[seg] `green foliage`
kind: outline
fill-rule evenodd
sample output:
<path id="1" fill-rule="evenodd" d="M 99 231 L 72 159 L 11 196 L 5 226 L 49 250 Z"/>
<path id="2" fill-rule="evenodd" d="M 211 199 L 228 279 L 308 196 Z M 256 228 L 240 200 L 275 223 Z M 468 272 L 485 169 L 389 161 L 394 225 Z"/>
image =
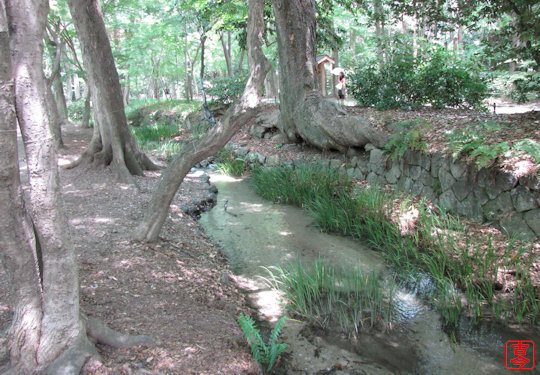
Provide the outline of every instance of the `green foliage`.
<path id="1" fill-rule="evenodd" d="M 211 81 L 211 86 L 206 90 L 208 94 L 213 97 L 213 101 L 217 103 L 224 104 L 231 104 L 241 95 L 243 91 L 247 81 L 247 77 L 243 76 L 236 75 L 232 77 L 222 77 Z"/>
<path id="2" fill-rule="evenodd" d="M 427 144 L 423 139 L 424 135 L 423 130 L 431 125 L 425 120 L 421 119 L 417 119 L 398 123 L 396 132 L 390 136 L 390 140 L 384 147 L 385 151 L 389 153 L 391 159 L 401 158 L 407 149 L 424 152 L 427 152 Z"/>
<path id="3" fill-rule="evenodd" d="M 126 116 L 131 125 L 136 127 L 144 125 L 149 125 L 161 120 L 171 123 L 180 124 L 188 113 L 195 111 L 200 107 L 200 102 L 189 102 L 184 100 L 174 99 L 170 99 L 168 100 L 147 100 L 141 101 L 133 100 L 129 107 L 126 110 Z"/>
<path id="4" fill-rule="evenodd" d="M 161 121 L 138 127 L 130 127 L 131 131 L 142 150 L 151 151 L 156 151 L 159 156 L 166 159 L 170 159 L 180 151 L 182 147 L 181 143 L 172 140 L 173 137 L 178 134 L 179 127 L 175 124 L 171 124 L 164 121 Z"/>
<path id="5" fill-rule="evenodd" d="M 534 99 L 540 97 L 540 72 L 527 72 L 522 74 L 522 77 L 513 80 L 514 89 L 511 94 L 511 97 L 516 100 L 520 103 L 525 103 L 530 99 Z"/>
<path id="6" fill-rule="evenodd" d="M 280 355 L 287 349 L 288 345 L 285 343 L 279 343 L 278 341 L 286 319 L 285 315 L 280 318 L 271 332 L 267 344 L 263 340 L 259 330 L 256 326 L 255 322 L 252 318 L 241 313 L 238 319 L 238 322 L 251 348 L 253 357 L 261 366 L 262 369 L 267 373 L 271 373 L 276 362 Z"/>
<path id="7" fill-rule="evenodd" d="M 232 150 L 228 149 L 223 149 L 217 156 L 218 161 L 217 166 L 217 171 L 222 174 L 226 175 L 239 177 L 243 175 L 247 172 L 249 168 L 249 164 L 243 159 L 236 156 Z"/>
<path id="8" fill-rule="evenodd" d="M 166 159 L 170 159 L 180 151 L 182 147 L 182 143 L 175 141 L 174 137 L 178 135 L 181 124 L 186 115 L 199 105 L 195 102 L 189 102 L 182 100 L 174 100 L 156 101 L 151 100 L 147 101 L 133 101 L 127 111 L 128 120 L 132 123 L 130 129 L 142 150 L 155 151 L 159 157 Z"/>
<path id="9" fill-rule="evenodd" d="M 80 122 L 83 120 L 85 105 L 85 101 L 84 99 L 80 99 L 80 100 L 68 102 L 67 107 L 68 105 L 68 114 L 70 119 L 74 122 Z"/>
<path id="10" fill-rule="evenodd" d="M 512 150 L 514 150 L 524 152 L 532 156 L 536 163 L 540 163 L 540 144 L 534 140 L 532 139 L 526 138 L 516 143 L 512 146 Z"/>
<path id="11" fill-rule="evenodd" d="M 534 258 L 533 244 L 522 242 L 519 254 L 510 255 L 516 248 L 516 241 L 510 242 L 504 254 L 496 254 L 489 236 L 474 238 L 475 244 L 463 240 L 463 232 L 467 230 L 458 218 L 423 201 L 413 204 L 412 200 L 404 201 L 401 211 L 418 210 L 419 216 L 414 227 L 404 234 L 398 222 L 390 218 L 400 216 L 400 212 L 392 209 L 388 204 L 396 199 L 395 193 L 386 192 L 375 186 L 352 189 L 349 183 L 340 184 L 339 179 L 327 178 L 326 181 L 335 181 L 319 191 L 316 187 L 308 188 L 315 181 L 325 181 L 322 175 L 326 173 L 332 175 L 332 171 L 305 166 L 295 169 L 287 167 L 261 168 L 251 177 L 257 192 L 264 197 L 276 201 L 296 204 L 305 208 L 313 217 L 322 230 L 356 237 L 370 242 L 374 248 L 380 250 L 386 259 L 407 283 L 419 290 L 415 280 L 426 274 L 430 276 L 431 286 L 426 296 L 441 312 L 451 336 L 463 309 L 459 295 L 454 291 L 460 289 L 466 293 L 468 298 L 467 312 L 479 320 L 486 308 L 490 308 L 500 317 L 505 314 L 521 321 L 535 322 L 540 310 L 540 301 L 535 296 L 539 291 L 527 274 L 533 266 Z M 279 271 L 273 280 L 278 284 L 287 282 L 297 296 L 289 298 L 296 314 L 307 317 L 323 327 L 332 317 L 318 305 L 311 306 L 311 302 L 323 289 L 315 276 L 323 271 L 305 272 L 297 265 L 284 272 Z M 519 294 L 510 301 L 493 297 L 493 286 L 497 278 L 497 270 L 501 268 L 521 270 L 517 281 Z M 491 123 L 482 125 L 487 128 L 496 128 L 499 124 Z"/>
<path id="12" fill-rule="evenodd" d="M 421 69 L 419 75 L 419 88 L 423 94 L 423 102 L 429 103 L 436 108 L 443 108 L 447 106 L 454 107 L 462 107 L 477 108 L 482 107 L 483 101 L 488 95 L 487 83 L 481 78 L 478 68 L 473 64 L 463 59 L 458 59 L 457 56 L 451 54 L 445 49 L 441 47 L 432 52 L 428 61 Z"/>
<path id="13" fill-rule="evenodd" d="M 473 160 L 478 168 L 486 167 L 493 164 L 498 157 L 511 149 L 506 141 L 490 145 L 485 144 L 485 139 L 478 134 L 499 130 L 500 125 L 494 121 L 489 120 L 479 124 L 471 124 L 470 128 L 462 129 L 456 129 L 447 134 L 449 148 L 452 152 L 453 159 L 456 160 L 461 157 L 467 155 Z M 521 141 L 512 148 L 516 150 L 520 149 L 530 151 L 534 154 L 534 145 L 525 141 Z"/>
<path id="14" fill-rule="evenodd" d="M 488 95 L 486 81 L 481 77 L 477 68 L 463 57 L 448 52 L 441 48 L 433 50 L 429 47 L 419 51 L 415 54 L 412 41 L 400 36 L 395 36 L 387 46 L 389 57 L 382 65 L 375 61 L 357 68 L 349 77 L 348 86 L 352 96 L 363 106 L 373 106 L 379 109 L 402 108 L 412 108 L 427 104 L 440 108 L 447 106 L 456 107 L 472 107 L 477 108 L 482 106 L 482 102 Z"/>
<path id="15" fill-rule="evenodd" d="M 287 301 L 287 308 L 295 315 L 308 321 L 313 325 L 326 329 L 333 324 L 338 324 L 343 333 L 357 335 L 363 329 L 371 328 L 380 323 L 387 324 L 391 321 L 393 309 L 391 303 L 393 296 L 393 284 L 389 286 L 384 286 L 379 277 L 373 272 L 367 274 L 355 269 L 340 268 L 317 261 L 310 267 L 306 267 L 298 260 L 285 267 L 273 267 L 267 270 L 270 276 L 267 280 L 271 286 L 283 292 Z"/>
<path id="16" fill-rule="evenodd" d="M 307 164 L 294 168 L 290 166 L 267 167 L 255 169 L 251 176 L 251 180 L 257 193 L 267 199 L 276 202 L 294 204 L 301 207 L 306 205 L 313 200 L 314 197 L 322 197 L 327 198 L 341 196 L 347 193 L 352 187 L 352 183 L 348 176 L 340 176 L 337 171 L 315 165 Z"/>

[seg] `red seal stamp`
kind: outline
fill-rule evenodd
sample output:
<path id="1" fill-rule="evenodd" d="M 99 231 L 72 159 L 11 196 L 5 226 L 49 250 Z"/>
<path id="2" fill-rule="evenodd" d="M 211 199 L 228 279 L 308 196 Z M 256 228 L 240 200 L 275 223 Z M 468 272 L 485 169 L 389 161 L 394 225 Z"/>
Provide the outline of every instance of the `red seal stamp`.
<path id="1" fill-rule="evenodd" d="M 508 340 L 505 345 L 505 365 L 507 369 L 512 370 L 532 370 L 535 365 L 535 343 L 531 340 Z"/>

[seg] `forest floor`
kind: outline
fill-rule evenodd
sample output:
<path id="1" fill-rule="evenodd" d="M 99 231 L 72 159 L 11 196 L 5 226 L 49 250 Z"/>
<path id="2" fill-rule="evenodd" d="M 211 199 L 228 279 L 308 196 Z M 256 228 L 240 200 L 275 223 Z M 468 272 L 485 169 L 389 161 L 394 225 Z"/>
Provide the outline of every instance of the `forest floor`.
<path id="1" fill-rule="evenodd" d="M 176 374 L 256 374 L 258 370 L 236 321 L 241 312 L 250 313 L 244 296 L 238 289 L 222 255 L 203 233 L 195 219 L 182 212 L 180 207 L 203 195 L 208 187 L 196 177 L 187 176 L 175 198 L 158 242 L 151 244 L 135 243 L 129 238 L 143 216 L 145 208 L 161 172 L 147 172 L 144 177 L 135 178 L 139 189 L 132 186 L 118 184 L 110 171 L 79 167 L 71 170 L 61 169 L 61 175 L 66 211 L 71 227 L 72 237 L 79 262 L 81 309 L 85 314 L 100 319 L 110 327 L 122 333 L 150 335 L 158 344 L 121 349 L 98 345 L 101 362 L 90 361 L 83 372 L 87 375 Z M 65 148 L 60 151 L 59 162 L 63 166 L 78 157 L 88 144 L 93 130 L 70 125 L 63 129 Z M 0 271 L 0 332 L 9 327 L 12 304 L 7 287 L 6 275 Z"/>
<path id="2" fill-rule="evenodd" d="M 144 177 L 136 177 L 138 188 L 116 183 L 110 171 L 80 168 L 61 171 L 66 211 L 70 222 L 72 237 L 79 260 L 81 308 L 84 313 L 100 319 L 114 329 L 124 333 L 143 334 L 154 338 L 158 344 L 124 349 L 113 349 L 107 346 L 98 346 L 102 361 L 91 361 L 85 368 L 86 375 L 123 374 L 256 374 L 258 370 L 236 321 L 240 312 L 249 313 L 250 309 L 246 297 L 235 283 L 235 278 L 219 250 L 202 231 L 196 220 L 182 212 L 181 206 L 204 194 L 206 188 L 196 177 L 188 176 L 176 196 L 158 242 L 154 244 L 143 244 L 131 241 L 130 236 L 143 216 L 145 208 L 161 172 L 147 172 Z M 265 155 L 278 154 L 291 159 L 315 157 L 319 152 L 297 146 L 282 146 L 276 141 L 254 139 L 242 130 L 234 137 L 235 141 Z M 63 131 L 66 147 L 60 151 L 59 163 L 63 166 L 78 157 L 91 139 L 91 130 L 68 125 Z M 507 129 L 506 136 L 511 142 L 526 137 L 539 140 L 539 115 L 533 114 L 512 115 L 521 126 Z M 352 113 L 361 112 L 381 129 L 398 120 L 403 121 L 418 118 L 418 112 L 392 111 L 381 113 L 351 108 Z M 433 119 L 429 137 L 436 141 L 445 130 L 441 126 L 460 126 L 461 116 L 456 112 L 429 112 L 425 114 Z M 0 269 L 0 331 L 9 327 L 12 306 L 5 276 Z M 442 143 L 432 142 L 433 151 L 443 147 Z M 493 141 L 505 139 L 499 132 Z"/>

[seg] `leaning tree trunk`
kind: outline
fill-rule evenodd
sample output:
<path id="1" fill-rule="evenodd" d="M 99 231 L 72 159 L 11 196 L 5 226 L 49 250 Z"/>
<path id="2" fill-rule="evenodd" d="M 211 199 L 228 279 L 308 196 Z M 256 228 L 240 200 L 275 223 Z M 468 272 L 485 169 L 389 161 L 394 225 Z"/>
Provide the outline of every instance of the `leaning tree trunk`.
<path id="1" fill-rule="evenodd" d="M 83 162 L 92 162 L 96 164 L 105 166 L 109 165 L 122 182 L 132 182 L 131 175 L 142 175 L 144 169 L 153 170 L 157 169 L 154 163 L 143 153 L 139 149 L 129 129 L 125 113 L 121 88 L 118 75 L 100 7 L 99 0 L 67 0 L 81 45 L 83 56 L 83 61 L 86 69 L 91 90 L 95 114 L 98 119 L 96 126 L 99 126 L 99 137 L 94 137 L 91 144 L 82 156 L 71 166 L 75 166 Z"/>
<path id="2" fill-rule="evenodd" d="M 89 357 L 97 353 L 89 338 L 108 343 L 119 343 L 110 339 L 113 335 L 98 322 L 83 317 L 80 312 L 77 261 L 64 210 L 57 164 L 57 153 L 47 114 L 45 77 L 42 68 L 44 31 L 49 7 L 47 0 L 5 0 L 0 2 L 0 51 L 5 58 L 0 60 L 0 163 L 0 258 L 7 272 L 9 284 L 15 295 L 14 313 L 9 333 L 10 373 L 23 374 L 33 373 L 62 375 L 77 374 Z M 17 122 L 21 130 L 28 165 L 29 183 L 28 202 L 24 201 L 19 174 L 16 129 Z M 119 334 L 121 344 L 149 342 L 149 338 L 139 337 L 127 339 Z"/>
<path id="3" fill-rule="evenodd" d="M 345 116 L 346 112 L 334 102 L 324 99 L 316 86 L 315 13 L 315 0 L 297 0 L 291 1 L 273 0 L 273 4 L 277 30 L 280 82 L 280 111 L 279 128 L 288 142 L 296 142 L 302 139 L 308 143 L 322 149 L 333 149 L 344 151 L 351 147 L 358 147 L 371 143 L 379 147 L 386 143 L 386 136 L 370 125 L 366 120 L 359 116 Z"/>
<path id="4" fill-rule="evenodd" d="M 182 181 L 193 165 L 214 154 L 220 150 L 236 132 L 239 128 L 255 115 L 262 96 L 264 80 L 266 75 L 270 68 L 270 64 L 262 52 L 264 25 L 264 0 L 249 0 L 248 29 L 248 62 L 250 75 L 243 93 L 239 100 L 226 112 L 221 120 L 203 137 L 187 144 L 175 158 L 164 172 L 158 186 L 152 196 L 149 206 L 146 211 L 143 220 L 134 233 L 134 239 L 145 241 L 156 241 L 167 216 L 171 202 Z"/>

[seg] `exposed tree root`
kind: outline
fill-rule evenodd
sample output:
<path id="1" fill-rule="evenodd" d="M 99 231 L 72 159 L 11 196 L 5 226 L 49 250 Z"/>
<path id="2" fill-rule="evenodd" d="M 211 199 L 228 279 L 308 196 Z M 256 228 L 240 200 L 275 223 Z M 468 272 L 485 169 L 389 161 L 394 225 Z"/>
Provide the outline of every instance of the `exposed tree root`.
<path id="1" fill-rule="evenodd" d="M 98 356 L 95 346 L 83 335 L 82 335 L 76 343 L 68 348 L 47 367 L 43 373 L 47 375 L 74 375 L 79 374 L 86 363 L 91 357 Z"/>
<path id="2" fill-rule="evenodd" d="M 46 368 L 36 370 L 40 373 L 48 375 L 75 375 L 80 373 L 87 362 L 92 358 L 99 361 L 99 355 L 95 346 L 96 343 L 105 344 L 115 348 L 123 348 L 146 344 L 152 345 L 156 343 L 152 338 L 142 335 L 132 335 L 122 334 L 111 329 L 97 319 L 80 315 L 86 327 L 86 335 L 82 334 L 79 338 L 51 363 Z M 16 367 L 11 367 L 0 374 L 5 375 L 24 375 L 30 374 Z M 4 354 L 0 349 L 0 370 L 3 364 L 9 363 L 9 357 L 7 349 Z M 0 336 L 0 346 L 7 348 L 7 337 Z"/>
<path id="3" fill-rule="evenodd" d="M 145 344 L 155 344 L 154 340 L 148 336 L 140 335 L 132 335 L 122 334 L 113 330 L 100 321 L 94 318 L 87 317 L 85 322 L 88 336 L 91 341 L 95 343 L 99 343 L 108 345 L 114 348 L 123 348 Z"/>

